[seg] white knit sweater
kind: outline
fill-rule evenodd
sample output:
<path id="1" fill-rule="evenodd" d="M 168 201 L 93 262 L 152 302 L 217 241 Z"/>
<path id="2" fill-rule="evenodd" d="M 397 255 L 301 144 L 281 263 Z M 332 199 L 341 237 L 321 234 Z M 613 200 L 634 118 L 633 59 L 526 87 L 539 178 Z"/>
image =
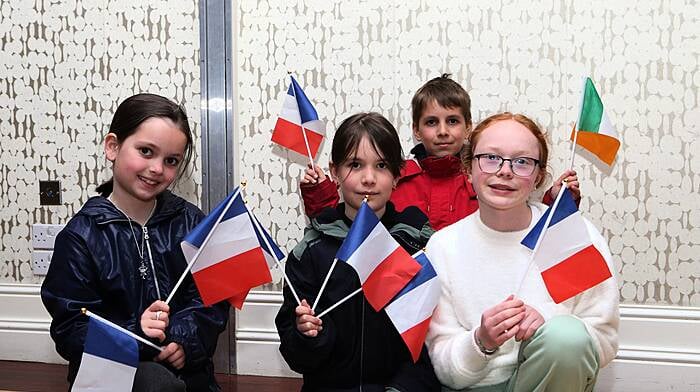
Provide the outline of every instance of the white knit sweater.
<path id="1" fill-rule="evenodd" d="M 479 211 L 435 233 L 428 243 L 426 253 L 437 271 L 442 288 L 440 300 L 432 320 L 426 341 L 437 376 L 444 385 L 453 389 L 496 384 L 507 380 L 515 370 L 520 343 L 512 339 L 504 343 L 495 354 L 487 357 L 482 354 L 474 342 L 473 332 L 479 326 L 482 313 L 513 294 L 541 313 L 545 320 L 559 314 L 571 314 L 582 320 L 595 343 L 602 368 L 615 357 L 618 346 L 617 333 L 619 322 L 619 291 L 614 277 L 560 304 L 555 304 L 547 292 L 536 264 L 531 267 L 519 293 L 515 293 L 528 265 L 530 251 L 519 243 L 547 208 L 543 204 L 531 204 L 532 220 L 528 229 L 515 232 L 497 232 L 482 223 Z M 615 270 L 607 244 L 595 227 L 586 220 L 586 225 L 595 246 L 605 258 L 614 276 Z"/>

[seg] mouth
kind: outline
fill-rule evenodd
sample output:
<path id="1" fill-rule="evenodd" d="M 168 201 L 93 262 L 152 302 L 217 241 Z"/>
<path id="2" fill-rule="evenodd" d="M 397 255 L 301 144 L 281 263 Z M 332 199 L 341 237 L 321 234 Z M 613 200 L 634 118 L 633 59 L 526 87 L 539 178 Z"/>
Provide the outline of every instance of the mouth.
<path id="1" fill-rule="evenodd" d="M 138 176 L 139 179 L 146 184 L 150 186 L 156 186 L 160 183 L 158 181 L 152 180 L 148 178 L 142 176 Z"/>
<path id="2" fill-rule="evenodd" d="M 493 184 L 489 185 L 489 188 L 499 191 L 510 192 L 510 191 L 514 191 L 517 190 L 513 188 L 504 184 Z"/>

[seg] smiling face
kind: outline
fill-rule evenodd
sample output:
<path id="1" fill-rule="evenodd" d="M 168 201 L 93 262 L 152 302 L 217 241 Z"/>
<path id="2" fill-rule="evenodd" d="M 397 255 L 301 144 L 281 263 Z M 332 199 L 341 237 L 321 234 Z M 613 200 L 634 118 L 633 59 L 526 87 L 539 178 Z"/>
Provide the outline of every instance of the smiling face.
<path id="1" fill-rule="evenodd" d="M 419 141 L 423 143 L 428 155 L 440 157 L 457 154 L 463 147 L 468 131 L 470 125 L 466 122 L 461 110 L 457 107 L 447 108 L 440 106 L 436 101 L 431 101 L 425 107 L 417 123 L 413 123 L 413 130 L 415 138 Z"/>
<path id="2" fill-rule="evenodd" d="M 330 164 L 331 175 L 339 186 L 345 205 L 345 213 L 350 219 L 354 219 L 365 196 L 368 196 L 369 207 L 381 218 L 386 208 L 386 204 L 389 200 L 396 180 L 383 156 L 377 151 L 366 134 L 365 134 L 360 141 L 354 154 L 350 156 L 343 162 L 337 165 L 333 163 Z"/>
<path id="3" fill-rule="evenodd" d="M 488 226 L 487 220 L 497 218 L 502 222 L 517 222 L 521 223 L 525 220 L 529 223 L 530 212 L 526 202 L 534 189 L 544 172 L 538 165 L 532 175 L 525 177 L 515 175 L 509 163 L 505 161 L 499 171 L 492 174 L 486 173 L 479 167 L 478 159 L 472 159 L 469 168 L 469 178 L 477 194 L 481 213 L 482 219 Z M 505 158 L 526 157 L 536 159 L 540 159 L 540 142 L 528 128 L 516 121 L 509 119 L 493 122 L 481 131 L 473 148 L 473 155 L 486 154 L 494 154 Z"/>
<path id="4" fill-rule="evenodd" d="M 112 196 L 113 200 L 122 208 L 128 210 L 139 210 L 151 206 L 157 196 L 171 185 L 177 176 L 179 166 L 184 157 L 187 140 L 186 135 L 170 119 L 159 117 L 152 117 L 141 123 L 136 130 L 120 144 L 115 133 L 108 134 L 105 139 L 105 152 L 108 160 L 113 161 L 113 172 L 114 186 Z"/>

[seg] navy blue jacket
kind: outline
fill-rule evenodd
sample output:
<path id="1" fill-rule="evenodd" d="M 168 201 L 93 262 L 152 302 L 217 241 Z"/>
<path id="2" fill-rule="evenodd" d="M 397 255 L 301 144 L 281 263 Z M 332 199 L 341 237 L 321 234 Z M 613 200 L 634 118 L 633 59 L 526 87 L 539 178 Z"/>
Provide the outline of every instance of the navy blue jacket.
<path id="1" fill-rule="evenodd" d="M 384 310 L 376 312 L 362 295 L 357 295 L 323 317 L 323 328 L 317 337 L 308 337 L 297 331 L 295 311 L 297 304 L 289 288 L 285 286 L 283 304 L 275 320 L 281 342 L 280 351 L 290 368 L 304 375 L 303 392 L 384 391 L 387 386 L 403 392 L 418 392 L 440 391 L 440 386 L 424 345 L 417 363 L 413 363 L 410 352 Z M 344 214 L 344 203 L 334 208 L 327 208 L 314 218 L 303 239 L 288 256 L 285 271 L 301 299 L 306 299 L 309 304 L 313 303 L 332 262 L 352 223 Z M 422 249 L 433 232 L 425 215 L 417 207 L 409 207 L 399 213 L 389 201 L 381 221 L 398 243 L 411 254 Z M 317 314 L 334 304 L 361 286 L 358 275 L 347 263 L 338 262 L 318 303 Z"/>
<path id="2" fill-rule="evenodd" d="M 185 200 L 167 191 L 158 196 L 156 210 L 144 227 L 132 221 L 132 230 L 126 217 L 106 198 L 99 196 L 90 198 L 57 236 L 49 270 L 41 290 L 42 301 L 52 317 L 50 332 L 59 354 L 69 361 L 68 379 L 72 384 L 80 364 L 88 317 L 79 312 L 83 307 L 141 336 L 146 337 L 140 327 L 140 318 L 145 309 L 157 299 L 165 300 L 187 265 L 180 247 L 181 239 L 204 217 L 200 209 Z M 186 363 L 181 371 L 172 370 L 186 382 L 189 390 L 219 390 L 214 378 L 212 358 L 219 333 L 225 329 L 228 318 L 228 303 L 224 302 L 211 307 L 204 306 L 189 273 L 170 303 L 170 323 L 166 331 L 167 341 L 179 343 L 185 351 Z M 148 268 L 144 278 L 139 271 L 141 260 L 136 243 L 141 247 L 144 231 L 147 231 L 153 258 L 153 269 L 148 256 L 149 252 L 145 250 L 145 264 Z M 155 350 L 139 342 L 140 360 L 150 361 L 157 354 Z M 158 298 L 153 270 L 161 293 Z"/>

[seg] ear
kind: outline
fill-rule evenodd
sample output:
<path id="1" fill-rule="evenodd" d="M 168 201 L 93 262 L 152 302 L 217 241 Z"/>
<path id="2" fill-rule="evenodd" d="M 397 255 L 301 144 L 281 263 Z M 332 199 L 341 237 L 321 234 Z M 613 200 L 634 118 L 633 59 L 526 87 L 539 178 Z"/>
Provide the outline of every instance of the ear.
<path id="1" fill-rule="evenodd" d="M 472 122 L 470 122 L 466 125 L 465 134 L 465 140 L 468 139 L 469 136 L 473 129 L 473 125 Z"/>
<path id="2" fill-rule="evenodd" d="M 398 179 L 394 179 L 392 182 L 392 190 L 395 190 L 397 186 L 398 182 Z"/>
<path id="3" fill-rule="evenodd" d="M 329 172 L 332 180 L 337 184 L 338 184 L 337 167 L 333 162 L 329 162 Z"/>
<path id="4" fill-rule="evenodd" d="M 110 162 L 114 162 L 118 153 L 120 145 L 117 136 L 113 133 L 108 133 L 105 137 L 104 144 L 104 148 L 106 157 Z"/>
<path id="5" fill-rule="evenodd" d="M 421 142 L 422 140 L 422 136 L 419 130 L 419 129 L 418 125 L 414 122 L 412 125 L 412 129 L 414 138 L 418 141 Z"/>

